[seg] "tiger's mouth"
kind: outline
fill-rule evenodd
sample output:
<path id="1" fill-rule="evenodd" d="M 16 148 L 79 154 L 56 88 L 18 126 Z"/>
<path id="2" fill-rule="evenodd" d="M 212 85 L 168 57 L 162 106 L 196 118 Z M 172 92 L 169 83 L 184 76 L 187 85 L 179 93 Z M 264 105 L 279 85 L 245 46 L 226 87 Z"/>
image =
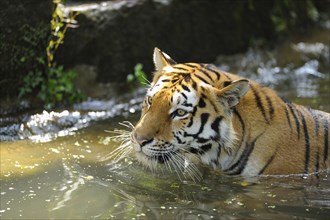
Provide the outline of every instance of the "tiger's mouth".
<path id="1" fill-rule="evenodd" d="M 156 162 L 162 164 L 163 164 L 171 160 L 172 158 L 176 153 L 176 151 L 172 149 L 174 148 L 172 145 L 168 146 L 164 149 L 162 149 L 156 146 L 153 146 L 151 142 L 154 140 L 152 138 L 150 141 L 146 142 L 141 146 L 142 145 L 138 143 L 134 137 L 134 135 L 131 135 L 131 141 L 136 152 L 138 154 L 149 161 Z"/>
<path id="2" fill-rule="evenodd" d="M 175 151 L 171 152 L 165 151 L 167 152 L 160 153 L 160 152 L 153 154 L 147 154 L 142 151 L 138 151 L 140 152 L 136 152 L 137 157 L 140 162 L 146 163 L 146 165 L 157 164 L 166 164 L 173 161 L 173 159 L 177 153 Z"/>
<path id="3" fill-rule="evenodd" d="M 133 140 L 130 142 L 135 150 L 135 155 L 138 161 L 147 167 L 154 171 L 158 169 L 166 169 L 172 171 L 176 173 L 180 179 L 190 178 L 194 181 L 198 181 L 201 180 L 201 174 L 199 170 L 195 164 L 198 164 L 199 158 L 194 154 L 188 153 L 190 152 L 178 146 L 171 144 L 165 146 L 163 143 L 154 144 L 150 143 L 144 146 L 139 145 L 138 143 Z"/>

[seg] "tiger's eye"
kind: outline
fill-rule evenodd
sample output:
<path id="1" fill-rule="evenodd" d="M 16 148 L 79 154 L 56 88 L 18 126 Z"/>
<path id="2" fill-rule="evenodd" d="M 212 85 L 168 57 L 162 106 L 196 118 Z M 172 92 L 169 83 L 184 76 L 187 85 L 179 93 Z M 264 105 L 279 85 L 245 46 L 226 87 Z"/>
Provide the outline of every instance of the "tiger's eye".
<path id="1" fill-rule="evenodd" d="M 149 107 L 151 105 L 152 101 L 151 95 L 150 97 L 149 95 L 146 99 L 146 103 Z"/>
<path id="2" fill-rule="evenodd" d="M 184 111 L 186 110 L 178 109 L 176 113 L 177 113 L 177 116 L 182 116 L 186 114 L 188 112 Z"/>

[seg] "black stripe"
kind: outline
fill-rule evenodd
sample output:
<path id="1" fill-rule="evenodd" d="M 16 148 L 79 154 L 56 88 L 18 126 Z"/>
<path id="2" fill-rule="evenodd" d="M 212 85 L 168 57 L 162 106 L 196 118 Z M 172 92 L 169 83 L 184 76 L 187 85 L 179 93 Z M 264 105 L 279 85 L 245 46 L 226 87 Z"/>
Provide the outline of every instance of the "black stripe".
<path id="1" fill-rule="evenodd" d="M 273 107 L 272 101 L 269 96 L 265 95 L 267 102 L 269 110 L 270 120 L 272 120 L 274 115 L 274 111 L 275 111 Z"/>
<path id="2" fill-rule="evenodd" d="M 286 106 L 285 104 L 284 108 L 286 116 L 290 129 L 292 130 L 292 127 L 290 117 L 288 111 L 286 107 Z"/>
<path id="3" fill-rule="evenodd" d="M 209 73 L 202 69 L 200 69 L 200 73 L 201 72 L 205 75 L 212 81 L 213 80 L 211 76 L 210 77 Z"/>
<path id="4" fill-rule="evenodd" d="M 289 108 L 292 115 L 293 115 L 296 126 L 297 136 L 298 140 L 300 137 L 300 123 L 297 116 L 294 111 L 293 106 L 293 105 L 288 103 L 287 105 Z"/>
<path id="5" fill-rule="evenodd" d="M 209 102 L 212 106 L 215 112 L 218 113 L 218 110 L 216 104 L 210 100 L 208 100 Z M 206 95 L 202 94 L 203 95 L 201 96 L 206 98 Z"/>
<path id="6" fill-rule="evenodd" d="M 190 117 L 190 120 L 188 125 L 187 126 L 187 127 L 191 127 L 193 123 L 193 118 L 195 117 Z"/>
<path id="7" fill-rule="evenodd" d="M 188 136 L 192 137 L 197 140 L 201 142 L 205 142 L 209 140 L 210 139 L 199 138 L 198 135 L 202 133 L 205 125 L 209 117 L 209 114 L 207 113 L 202 113 L 200 117 L 201 117 L 201 124 L 199 130 L 196 134 L 190 134 L 186 132 L 183 133 L 184 137 L 188 137 Z M 192 117 L 190 122 L 188 126 L 189 128 L 192 124 L 192 121 L 191 123 L 193 117 Z"/>
<path id="8" fill-rule="evenodd" d="M 201 138 L 198 137 L 194 135 L 191 136 L 195 138 L 197 143 L 205 143 L 209 141 L 209 139 Z"/>
<path id="9" fill-rule="evenodd" d="M 190 121 L 188 125 L 187 126 L 187 127 L 191 127 L 192 126 L 194 117 L 197 111 L 197 107 L 195 106 L 192 113 L 191 112 L 192 116 L 190 117 Z"/>
<path id="10" fill-rule="evenodd" d="M 219 165 L 219 163 L 218 159 L 213 159 L 211 160 L 211 164 L 212 164 L 216 167 L 220 166 Z"/>
<path id="11" fill-rule="evenodd" d="M 234 115 L 235 113 L 238 118 L 242 126 L 243 134 L 245 133 L 245 125 L 244 121 L 239 113 L 236 108 L 233 109 Z"/>
<path id="12" fill-rule="evenodd" d="M 199 152 L 199 150 L 195 148 L 191 147 L 190 146 L 189 152 L 194 154 L 198 154 Z"/>
<path id="13" fill-rule="evenodd" d="M 315 166 L 315 170 L 316 176 L 318 176 L 319 170 L 319 162 L 320 156 L 318 151 L 317 153 L 316 162 Z"/>
<path id="14" fill-rule="evenodd" d="M 190 74 L 185 74 L 184 77 L 185 82 L 189 83 L 188 82 L 192 79 L 191 78 Z"/>
<path id="15" fill-rule="evenodd" d="M 308 174 L 308 168 L 310 156 L 310 147 L 309 136 L 307 126 L 304 115 L 300 112 L 299 112 L 300 114 L 303 127 L 304 134 L 305 140 L 305 157 L 304 170 L 304 174 Z"/>
<path id="16" fill-rule="evenodd" d="M 267 123 L 269 124 L 269 122 L 266 115 L 264 107 L 262 104 L 261 98 L 258 94 L 255 88 L 253 87 L 255 86 L 250 85 L 250 87 L 252 90 L 253 94 L 254 94 L 257 106 L 262 114 Z"/>
<path id="17" fill-rule="evenodd" d="M 230 77 L 225 73 L 224 72 L 222 73 L 228 80 L 232 81 L 231 77 Z"/>
<path id="18" fill-rule="evenodd" d="M 265 170 L 273 160 L 275 158 L 276 152 L 272 155 L 272 156 L 267 162 L 263 168 L 259 171 L 258 175 L 264 174 L 263 173 Z"/>
<path id="19" fill-rule="evenodd" d="M 230 168 L 224 170 L 224 172 L 229 172 L 228 175 L 236 175 L 241 174 L 245 167 L 248 161 L 249 157 L 251 154 L 255 146 L 255 144 L 258 139 L 262 134 L 261 134 L 255 138 L 250 144 L 247 143 L 244 149 L 244 150 L 241 155 L 237 162 L 230 167 Z M 235 171 L 232 170 L 236 169 L 236 171 Z M 231 172 L 229 171 L 233 171 L 234 172 Z"/>
<path id="20" fill-rule="evenodd" d="M 292 104 L 291 103 L 286 97 L 282 96 L 280 96 L 280 97 L 284 103 L 288 104 Z"/>
<path id="21" fill-rule="evenodd" d="M 201 65 L 197 63 L 186 63 L 182 64 L 192 68 L 201 68 Z"/>
<path id="22" fill-rule="evenodd" d="M 204 154 L 212 148 L 212 144 L 204 144 L 206 145 L 202 145 L 200 148 L 200 149 L 192 147 L 189 148 L 189 152 L 194 154 L 198 154 L 202 155 Z"/>
<path id="23" fill-rule="evenodd" d="M 219 127 L 220 123 L 223 118 L 224 117 L 219 116 L 221 117 L 217 117 L 212 123 L 211 126 L 212 130 L 214 130 L 218 135 L 219 133 Z"/>
<path id="24" fill-rule="evenodd" d="M 319 131 L 319 127 L 320 127 L 317 115 L 316 115 L 314 110 L 310 109 L 310 111 L 314 120 L 315 126 L 315 133 L 318 137 Z"/>
<path id="25" fill-rule="evenodd" d="M 202 113 L 200 117 L 201 117 L 201 125 L 199 130 L 197 134 L 196 134 L 197 136 L 202 133 L 205 125 L 209 117 L 209 113 Z"/>
<path id="26" fill-rule="evenodd" d="M 218 148 L 217 157 L 219 162 L 219 157 L 220 159 L 222 145 L 219 143 Z"/>
<path id="27" fill-rule="evenodd" d="M 194 117 L 198 109 L 196 106 L 195 106 L 192 113 L 191 112 L 192 116 L 193 117 Z"/>
<path id="28" fill-rule="evenodd" d="M 241 125 L 242 133 L 242 138 L 239 145 L 241 148 L 241 144 L 242 145 L 245 134 L 245 125 L 244 121 L 239 113 L 235 107 L 233 111 L 234 113 L 238 118 Z"/>
<path id="29" fill-rule="evenodd" d="M 328 150 L 329 144 L 328 137 L 329 133 L 328 135 L 329 124 L 327 123 L 329 123 L 326 118 L 323 119 L 324 135 L 324 157 L 323 161 L 326 162 L 328 158 Z"/>
<path id="30" fill-rule="evenodd" d="M 183 89 L 187 91 L 188 92 L 190 92 L 190 90 L 187 86 L 183 85 L 181 85 Z"/>
<path id="31" fill-rule="evenodd" d="M 226 87 L 232 83 L 232 81 L 224 81 L 223 83 L 223 87 Z"/>
<path id="32" fill-rule="evenodd" d="M 195 73 L 195 77 L 196 77 L 202 81 L 207 84 L 209 84 L 209 82 L 202 77 L 196 74 Z"/>
<path id="33" fill-rule="evenodd" d="M 177 136 L 173 135 L 176 139 L 179 144 L 184 144 L 184 142 Z"/>
<path id="34" fill-rule="evenodd" d="M 204 153 L 210 150 L 212 146 L 212 145 L 210 142 L 209 144 L 203 145 L 200 147 L 202 151 L 202 153 Z"/>
<path id="35" fill-rule="evenodd" d="M 192 82 L 192 87 L 193 87 L 196 92 L 197 90 L 197 84 L 193 79 Z"/>
<path id="36" fill-rule="evenodd" d="M 212 66 L 208 64 L 208 65 L 205 66 L 205 69 L 211 72 L 216 75 L 218 81 L 220 78 L 220 73 L 218 72 L 214 69 L 213 68 Z"/>
<path id="37" fill-rule="evenodd" d="M 206 104 L 203 98 L 200 98 L 198 105 L 200 108 L 204 108 L 206 105 Z"/>
<path id="38" fill-rule="evenodd" d="M 183 67 L 174 66 L 174 68 L 178 70 L 188 71 L 190 70 Z"/>
<path id="39" fill-rule="evenodd" d="M 189 148 L 189 152 L 193 153 L 194 154 L 198 154 L 202 155 L 208 151 L 212 148 L 212 144 L 210 142 L 209 144 L 203 145 L 199 148 L 201 149 L 199 149 L 191 147 Z"/>
<path id="40" fill-rule="evenodd" d="M 181 94 L 185 99 L 189 99 L 188 98 L 182 91 Z"/>
<path id="41" fill-rule="evenodd" d="M 199 137 L 195 134 L 189 134 L 186 132 L 184 132 L 183 135 L 185 137 L 193 137 L 197 143 L 201 143 L 199 144 L 205 143 L 211 140 L 209 139 L 201 138 Z"/>
<path id="42" fill-rule="evenodd" d="M 188 102 L 186 100 L 185 102 L 181 104 L 184 106 L 188 107 L 192 107 L 194 106 L 190 103 L 186 103 Z"/>

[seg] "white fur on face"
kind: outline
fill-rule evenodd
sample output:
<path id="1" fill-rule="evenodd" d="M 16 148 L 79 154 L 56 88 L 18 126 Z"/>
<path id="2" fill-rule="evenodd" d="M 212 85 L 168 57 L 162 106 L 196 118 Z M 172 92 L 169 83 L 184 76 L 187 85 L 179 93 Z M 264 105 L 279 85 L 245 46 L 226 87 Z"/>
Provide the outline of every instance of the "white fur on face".
<path id="1" fill-rule="evenodd" d="M 163 84 L 165 83 L 161 82 L 161 80 L 159 80 L 150 88 L 149 88 L 146 94 L 146 96 L 152 97 L 157 93 L 163 88 Z"/>
<path id="2" fill-rule="evenodd" d="M 192 112 L 195 105 L 197 105 L 197 96 L 195 91 L 193 90 L 189 91 L 191 92 L 185 91 L 179 92 L 175 92 L 173 95 L 173 101 L 171 109 L 169 110 L 169 114 L 170 114 L 176 110 L 178 109 L 182 109 L 188 112 Z M 187 99 L 181 94 L 184 93 L 187 98 Z"/>

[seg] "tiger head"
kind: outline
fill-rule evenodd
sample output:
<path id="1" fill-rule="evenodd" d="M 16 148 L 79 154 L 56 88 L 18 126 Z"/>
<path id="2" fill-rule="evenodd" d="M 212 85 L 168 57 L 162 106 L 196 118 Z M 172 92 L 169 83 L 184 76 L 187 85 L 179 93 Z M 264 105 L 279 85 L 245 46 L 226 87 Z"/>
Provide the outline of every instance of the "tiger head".
<path id="1" fill-rule="evenodd" d="M 240 99 L 248 91 L 249 85 L 248 81 L 245 79 L 230 81 L 222 79 L 221 73 L 209 65 L 193 63 L 177 64 L 166 54 L 155 47 L 153 58 L 156 70 L 152 83 L 146 94 L 142 107 L 141 117 L 134 129 L 131 136 L 131 140 L 139 160 L 145 164 L 151 166 L 164 163 L 173 160 L 180 155 L 180 158 L 198 158 L 202 163 L 213 166 L 219 166 L 219 157 L 221 150 L 229 154 L 235 146 L 236 135 L 232 122 L 232 115 L 233 107 L 237 105 Z"/>

